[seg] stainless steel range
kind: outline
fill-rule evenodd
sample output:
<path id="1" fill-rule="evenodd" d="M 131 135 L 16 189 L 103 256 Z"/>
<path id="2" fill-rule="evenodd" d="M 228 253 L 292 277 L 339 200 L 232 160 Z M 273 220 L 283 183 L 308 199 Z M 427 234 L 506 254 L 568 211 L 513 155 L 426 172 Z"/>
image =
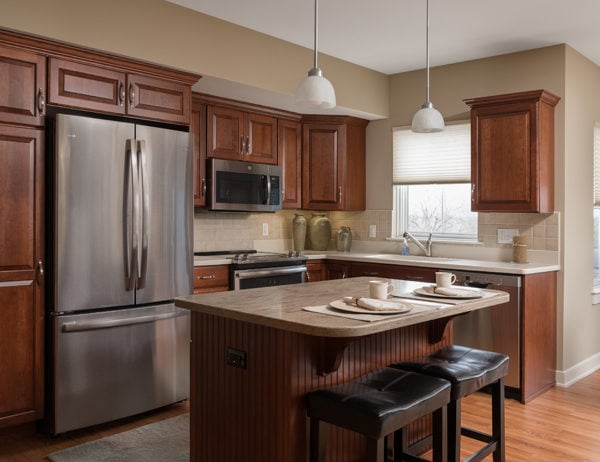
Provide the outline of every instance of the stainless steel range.
<path id="1" fill-rule="evenodd" d="M 224 255 L 231 259 L 230 274 L 230 289 L 236 290 L 301 283 L 305 283 L 306 265 L 307 257 L 291 252 L 287 254 L 277 253 L 264 253 L 253 250 L 239 250 L 241 251 L 215 252 L 204 252 L 194 253 L 198 255 Z"/>

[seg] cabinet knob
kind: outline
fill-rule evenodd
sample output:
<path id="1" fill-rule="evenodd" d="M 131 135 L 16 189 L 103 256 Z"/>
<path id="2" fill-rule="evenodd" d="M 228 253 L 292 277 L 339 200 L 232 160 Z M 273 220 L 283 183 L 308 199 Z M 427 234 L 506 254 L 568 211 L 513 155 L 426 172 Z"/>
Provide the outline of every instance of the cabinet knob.
<path id="1" fill-rule="evenodd" d="M 342 201 L 342 189 L 340 185 L 338 188 L 338 205 L 341 205 Z"/>
<path id="2" fill-rule="evenodd" d="M 40 115 L 44 115 L 45 113 L 45 105 L 46 103 L 44 94 L 43 90 L 39 87 L 38 94 L 38 110 Z"/>
<path id="3" fill-rule="evenodd" d="M 124 105 L 125 100 L 126 96 L 125 87 L 124 83 L 121 81 L 119 82 L 118 95 L 119 105 L 122 106 Z"/>
<path id="4" fill-rule="evenodd" d="M 248 155 L 252 154 L 250 152 L 250 145 L 249 136 L 246 136 L 246 154 Z"/>
<path id="5" fill-rule="evenodd" d="M 131 106 L 133 106 L 135 98 L 135 91 L 133 83 L 130 83 L 129 88 L 129 102 Z"/>
<path id="6" fill-rule="evenodd" d="M 206 195 L 207 189 L 206 180 L 207 179 L 203 178 L 201 180 L 201 193 L 202 197 L 205 197 Z"/>
<path id="7" fill-rule="evenodd" d="M 240 138 L 240 148 L 241 148 L 240 152 L 242 156 L 244 155 L 245 147 L 245 142 L 243 134 Z"/>
<path id="8" fill-rule="evenodd" d="M 37 269 L 37 278 L 36 278 L 38 285 L 41 285 L 43 281 L 44 275 L 44 271 L 43 262 L 40 258 L 40 260 L 38 260 Z"/>

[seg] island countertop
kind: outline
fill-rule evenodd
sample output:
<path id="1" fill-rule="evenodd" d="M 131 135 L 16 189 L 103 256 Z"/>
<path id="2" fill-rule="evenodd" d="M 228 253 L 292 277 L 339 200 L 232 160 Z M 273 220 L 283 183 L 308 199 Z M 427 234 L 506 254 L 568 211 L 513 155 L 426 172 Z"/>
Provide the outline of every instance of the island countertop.
<path id="1" fill-rule="evenodd" d="M 300 334 L 323 337 L 344 338 L 361 337 L 443 318 L 447 318 L 478 309 L 508 302 L 509 298 L 508 293 L 497 291 L 485 291 L 492 296 L 478 299 L 460 300 L 452 300 L 450 305 L 443 299 L 431 299 L 432 302 L 441 304 L 441 307 L 427 307 L 415 304 L 413 311 L 400 315 L 381 315 L 381 320 L 369 322 L 307 311 L 303 307 L 324 306 L 345 296 L 360 297 L 368 296 L 368 282 L 373 277 L 359 277 L 345 279 L 272 287 L 187 296 L 176 298 L 175 305 L 192 311 L 279 329 Z M 393 280 L 394 288 L 393 295 L 407 294 L 416 288 L 422 287 L 423 283 Z M 411 303 L 408 299 L 397 300 L 402 302 Z"/>

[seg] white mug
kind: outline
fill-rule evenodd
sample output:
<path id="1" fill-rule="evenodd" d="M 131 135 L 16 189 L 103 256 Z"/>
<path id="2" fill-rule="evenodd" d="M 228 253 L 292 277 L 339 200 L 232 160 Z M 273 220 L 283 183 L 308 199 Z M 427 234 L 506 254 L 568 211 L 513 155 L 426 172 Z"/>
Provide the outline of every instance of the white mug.
<path id="1" fill-rule="evenodd" d="M 376 299 L 380 299 L 384 300 L 387 299 L 389 294 L 393 291 L 394 287 L 392 284 L 386 281 L 380 281 L 374 280 L 369 282 L 369 288 L 370 298 Z"/>
<path id="2" fill-rule="evenodd" d="M 456 282 L 456 275 L 452 273 L 448 272 L 437 272 L 435 273 L 436 277 L 436 286 L 441 288 L 442 287 L 449 287 Z"/>

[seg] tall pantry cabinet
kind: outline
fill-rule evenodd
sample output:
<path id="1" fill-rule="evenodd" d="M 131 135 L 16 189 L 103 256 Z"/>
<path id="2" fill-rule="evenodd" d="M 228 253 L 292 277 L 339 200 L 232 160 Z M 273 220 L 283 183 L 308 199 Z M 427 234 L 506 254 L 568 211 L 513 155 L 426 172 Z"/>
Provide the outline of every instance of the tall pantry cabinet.
<path id="1" fill-rule="evenodd" d="M 36 420 L 43 416 L 43 391 L 44 265 L 43 227 L 44 185 L 44 160 L 43 153 L 46 76 L 46 57 L 33 52 L 0 45 L 0 114 L 0 372 L 0 427 Z"/>

